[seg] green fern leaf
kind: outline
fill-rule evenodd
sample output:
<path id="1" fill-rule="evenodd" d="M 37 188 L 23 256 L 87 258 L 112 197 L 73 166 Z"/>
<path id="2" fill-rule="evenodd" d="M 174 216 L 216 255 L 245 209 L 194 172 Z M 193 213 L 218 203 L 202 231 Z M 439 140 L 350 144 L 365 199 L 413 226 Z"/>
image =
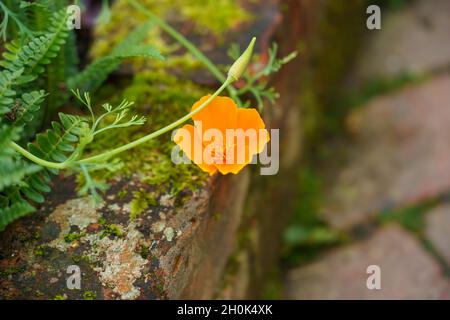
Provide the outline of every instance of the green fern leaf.
<path id="1" fill-rule="evenodd" d="M 0 127 L 0 164 L 5 165 L 4 167 L 0 167 L 0 175 L 2 179 L 0 183 L 0 232 L 8 224 L 16 219 L 34 211 L 33 205 L 28 202 L 42 203 L 45 199 L 43 194 L 50 192 L 50 174 L 57 174 L 59 170 L 51 169 L 43 169 L 39 166 L 29 165 L 22 161 L 14 160 L 15 153 L 11 148 L 7 148 L 10 142 L 18 137 L 18 130 L 9 126 Z M 28 145 L 28 150 L 33 154 L 43 159 L 51 161 L 62 161 L 66 160 L 70 152 L 74 151 L 74 145 L 81 137 L 85 133 L 86 125 L 85 120 L 81 117 L 59 113 L 61 124 L 56 122 L 52 122 L 52 129 L 47 130 L 45 134 L 38 134 L 36 138 L 36 142 Z M 11 176 L 7 175 L 11 172 Z M 9 161 L 7 157 L 11 158 Z"/>
<path id="2" fill-rule="evenodd" d="M 14 85 L 18 80 L 23 72 L 23 69 L 19 69 L 13 72 L 5 70 L 0 73 L 0 115 L 6 114 L 6 113 L 10 112 L 11 106 L 14 102 L 14 98 L 16 95 L 16 91 L 12 89 Z"/>
<path id="3" fill-rule="evenodd" d="M 14 150 L 10 146 L 10 142 L 19 139 L 18 130 L 10 126 L 2 125 L 0 128 L 0 178 L 1 176 L 0 185 L 0 192 L 1 192 L 8 187 L 20 184 L 25 176 L 38 171 L 39 167 L 32 165 L 26 165 L 26 163 L 19 159 L 17 159 Z"/>
<path id="4" fill-rule="evenodd" d="M 19 136 L 19 129 L 6 125 L 1 125 L 0 128 L 0 211 L 0 231 L 4 229 L 6 225 L 14 220 L 27 214 L 33 211 L 35 209 L 28 203 L 20 198 L 22 197 L 11 191 L 27 185 L 24 182 L 25 177 L 31 174 L 36 174 L 41 168 L 34 165 L 29 165 L 19 158 L 18 159 L 15 152 L 10 146 L 11 141 L 17 140 Z"/>
<path id="5" fill-rule="evenodd" d="M 94 91 L 105 81 L 109 74 L 117 69 L 123 59 L 134 57 L 144 57 L 164 60 L 164 58 L 156 48 L 148 45 L 141 45 L 143 39 L 147 36 L 149 28 L 155 24 L 151 22 L 147 22 L 133 30 L 126 38 L 112 49 L 111 53 L 103 57 L 97 59 L 87 66 L 83 71 L 68 79 L 67 83 L 69 88 L 73 90 L 78 89 L 81 91 Z"/>
<path id="6" fill-rule="evenodd" d="M 4 230 L 6 226 L 15 220 L 28 214 L 36 210 L 34 207 L 26 201 L 21 200 L 14 203 L 10 206 L 0 206 L 0 231 Z"/>
<path id="7" fill-rule="evenodd" d="M 54 57 L 56 57 L 63 44 L 68 35 L 68 32 L 66 24 L 67 20 L 67 14 L 66 10 L 62 10 L 55 13 L 50 26 L 45 34 L 31 39 L 25 46 L 19 46 L 18 42 L 12 42 L 6 46 L 7 51 L 3 54 L 4 60 L 0 62 L 0 65 L 12 72 L 14 72 L 24 68 L 24 74 L 34 77 L 41 73 L 46 69 L 42 66 L 49 64 Z"/>
<path id="8" fill-rule="evenodd" d="M 20 109 L 13 126 L 23 126 L 24 124 L 33 120 L 33 118 L 37 111 L 39 111 L 41 103 L 43 102 L 46 95 L 42 89 L 38 91 L 33 91 L 29 93 L 24 93 L 21 98 L 20 103 Z"/>
<path id="9" fill-rule="evenodd" d="M 68 79 L 68 87 L 73 90 L 78 89 L 81 91 L 95 91 L 106 79 L 110 73 L 111 73 L 119 67 L 122 60 L 126 58 L 137 57 L 144 57 L 162 60 L 164 59 L 158 50 L 150 46 L 137 46 L 129 48 L 128 52 L 120 52 L 103 57 L 96 60 L 85 68 L 83 71 Z"/>

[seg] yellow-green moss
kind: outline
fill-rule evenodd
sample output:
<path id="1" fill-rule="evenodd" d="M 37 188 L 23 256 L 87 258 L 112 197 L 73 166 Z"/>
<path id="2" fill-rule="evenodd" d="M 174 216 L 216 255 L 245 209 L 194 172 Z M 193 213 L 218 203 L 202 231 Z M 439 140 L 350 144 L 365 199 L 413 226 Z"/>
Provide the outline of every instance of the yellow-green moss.
<path id="1" fill-rule="evenodd" d="M 19 273 L 23 271 L 23 269 L 18 267 L 10 266 L 8 266 L 5 270 L 1 271 L 0 274 L 2 276 L 11 276 Z"/>
<path id="2" fill-rule="evenodd" d="M 45 257 L 49 255 L 49 247 L 45 245 L 38 245 L 34 250 L 34 255 L 36 256 Z"/>
<path id="3" fill-rule="evenodd" d="M 92 300 L 96 299 L 97 295 L 95 292 L 89 291 L 87 291 L 83 293 L 83 299 L 86 300 Z"/>
<path id="4" fill-rule="evenodd" d="M 131 208 L 130 217 L 131 219 L 135 219 L 140 214 L 148 207 L 157 205 L 157 201 L 153 193 L 148 193 L 144 190 L 142 189 L 133 193 L 133 199 L 131 202 Z"/>
<path id="5" fill-rule="evenodd" d="M 113 103 L 118 102 L 124 98 L 135 102 L 135 111 L 146 116 L 149 120 L 144 126 L 124 129 L 119 132 L 109 132 L 96 137 L 96 142 L 86 151 L 90 154 L 96 154 L 108 149 L 127 143 L 174 121 L 186 114 L 190 109 L 193 103 L 209 92 L 207 90 L 189 80 L 202 65 L 187 52 L 177 50 L 181 47 L 168 38 L 157 26 L 150 28 L 146 42 L 156 47 L 168 58 L 164 61 L 148 60 L 138 58 L 129 60 L 128 66 L 132 68 L 132 76 L 105 87 L 95 96 Z M 122 168 L 115 172 L 100 171 L 94 174 L 95 180 L 106 181 L 116 176 L 137 178 L 142 182 L 155 187 L 156 192 L 167 193 L 177 196 L 184 190 L 194 190 L 203 185 L 206 180 L 207 175 L 194 165 L 174 165 L 170 158 L 173 145 L 169 133 L 139 147 L 121 154 L 117 157 L 123 164 Z M 172 1 L 144 0 L 139 2 L 161 17 L 167 18 L 171 24 L 184 30 L 189 30 L 189 34 L 211 35 L 220 42 L 220 36 L 226 31 L 251 18 L 250 14 L 244 10 L 237 0 L 216 0 L 212 1 L 196 0 L 178 0 Z M 111 22 L 96 26 L 91 56 L 95 58 L 105 54 L 138 25 L 149 19 L 124 0 L 118 0 L 111 7 Z M 135 217 L 143 210 L 144 202 L 136 200 L 132 204 L 134 209 L 130 217 Z"/>
<path id="6" fill-rule="evenodd" d="M 174 121 L 186 114 L 190 109 L 192 104 L 201 97 L 206 94 L 205 90 L 187 80 L 178 80 L 175 76 L 155 71 L 144 71 L 135 75 L 133 81 L 119 94 L 108 99 L 113 102 L 118 101 L 124 97 L 135 102 L 135 111 L 148 117 L 148 121 L 144 126 L 121 129 L 119 134 L 109 132 L 98 136 L 93 144 L 86 150 L 88 154 L 96 154 L 119 145 L 125 144 Z M 105 181 L 116 176 L 129 177 L 136 175 L 144 183 L 153 186 L 161 192 L 169 192 L 175 196 L 185 189 L 194 190 L 204 184 L 206 175 L 194 165 L 183 164 L 175 165 L 171 160 L 171 152 L 175 144 L 171 140 L 170 132 L 137 148 L 132 149 L 117 156 L 123 165 L 117 172 L 111 172 L 106 170 L 97 172 L 93 175 L 96 180 Z"/>
<path id="7" fill-rule="evenodd" d="M 64 236 L 64 239 L 66 243 L 70 243 L 77 240 L 81 239 L 85 234 L 83 233 L 69 233 Z"/>
<path id="8" fill-rule="evenodd" d="M 121 226 L 113 224 L 109 224 L 111 225 L 106 225 L 100 234 L 100 239 L 103 239 L 101 238 L 112 236 L 120 238 L 123 237 L 123 232 Z"/>
<path id="9" fill-rule="evenodd" d="M 171 24 L 179 26 L 184 24 L 187 29 L 203 36 L 212 35 L 220 41 L 225 31 L 235 27 L 239 24 L 248 21 L 252 18 L 251 13 L 247 11 L 240 5 L 238 0 L 173 0 L 169 1 L 163 0 L 140 0 L 139 3 L 161 17 L 169 20 Z M 93 56 L 100 56 L 109 51 L 112 46 L 116 44 L 122 39 L 134 28 L 141 23 L 148 20 L 146 16 L 136 9 L 126 0 L 116 0 L 111 8 L 111 18 L 108 24 L 99 24 L 96 28 L 94 33 L 96 40 L 92 52 Z M 152 28 L 149 32 L 148 43 L 153 45 L 165 53 L 173 51 L 177 46 L 169 46 L 162 36 L 162 34 L 158 28 Z"/>

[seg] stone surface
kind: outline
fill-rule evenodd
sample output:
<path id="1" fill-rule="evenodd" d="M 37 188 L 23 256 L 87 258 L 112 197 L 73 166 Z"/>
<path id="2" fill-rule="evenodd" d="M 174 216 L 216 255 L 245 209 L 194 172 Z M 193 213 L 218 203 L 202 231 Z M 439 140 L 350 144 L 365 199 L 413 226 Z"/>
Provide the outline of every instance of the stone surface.
<path id="1" fill-rule="evenodd" d="M 432 71 L 450 66 L 450 44 L 449 40 L 450 20 L 448 16 L 450 9 L 450 2 L 446 0 L 419 0 L 399 10 L 385 12 L 382 8 L 381 30 L 366 30 L 365 37 L 368 43 L 357 62 L 353 75 L 354 81 L 360 83 L 373 78 L 399 75 L 406 72 L 411 73 L 420 73 Z"/>
<path id="2" fill-rule="evenodd" d="M 366 241 L 343 248 L 338 249 L 323 256 L 317 262 L 289 271 L 285 280 L 285 297 L 289 299 L 450 299 L 450 285 L 448 279 L 442 276 L 439 264 L 424 250 L 416 239 L 405 231 L 395 226 L 388 226 L 377 232 Z M 365 284 L 369 276 L 366 272 L 369 265 L 378 265 L 381 270 L 381 289 L 369 290 Z"/>
<path id="3" fill-rule="evenodd" d="M 426 220 L 426 226 L 425 233 L 426 237 L 431 243 L 438 253 L 446 262 L 450 267 L 450 204 L 444 204 L 432 209 L 427 215 Z"/>
<path id="4" fill-rule="evenodd" d="M 0 294 L 1 298 L 52 299 L 59 295 L 69 299 L 82 298 L 86 292 L 93 293 L 97 299 L 204 298 L 213 296 L 222 277 L 222 273 L 235 245 L 235 234 L 239 225 L 250 176 L 248 170 L 237 176 L 215 177 L 203 189 L 196 191 L 184 205 L 162 205 L 150 206 L 134 219 L 129 218 L 129 204 L 132 192 L 147 187 L 134 181 L 116 181 L 106 195 L 107 202 L 100 208 L 95 209 L 88 199 L 76 198 L 73 177 L 62 178 L 54 183 L 62 187 L 55 190 L 36 214 L 20 220 L 1 234 L 0 249 Z M 69 290 L 66 285 L 67 269 L 71 265 L 78 265 L 82 273 L 81 290 Z M 128 190 L 128 195 L 121 199 L 116 196 L 119 190 Z M 76 234 L 81 236 L 73 241 L 67 241 L 68 234 Z M 112 226 L 118 228 L 119 232 L 110 232 Z"/>
<path id="5" fill-rule="evenodd" d="M 427 199 L 434 198 L 450 190 L 450 75 L 442 75 L 431 80 L 373 100 L 363 107 L 352 113 L 348 120 L 349 127 L 353 134 L 353 139 L 348 148 L 348 156 L 342 169 L 337 171 L 336 176 L 331 177 L 326 194 L 326 203 L 322 209 L 325 219 L 337 228 L 349 228 L 366 221 L 381 211 L 414 204 Z"/>

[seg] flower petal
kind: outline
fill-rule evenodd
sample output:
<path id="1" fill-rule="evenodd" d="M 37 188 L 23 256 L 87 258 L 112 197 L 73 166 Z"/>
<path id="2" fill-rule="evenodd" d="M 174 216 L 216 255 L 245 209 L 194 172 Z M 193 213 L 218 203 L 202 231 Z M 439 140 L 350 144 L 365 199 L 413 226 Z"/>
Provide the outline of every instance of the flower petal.
<path id="1" fill-rule="evenodd" d="M 226 159 L 225 163 L 221 164 L 216 163 L 215 165 L 221 174 L 226 174 L 231 173 L 236 174 L 240 172 L 244 167 L 250 163 L 253 157 L 253 156 L 246 145 L 245 148 L 241 150 L 237 150 L 237 147 L 235 147 L 234 161 L 230 161 L 230 159 Z M 243 153 L 239 156 L 238 157 L 238 152 L 242 152 Z"/>
<path id="2" fill-rule="evenodd" d="M 206 163 L 203 157 L 203 152 L 204 148 L 202 144 L 201 138 L 192 125 L 184 125 L 183 127 L 176 131 L 173 140 L 181 148 L 188 158 L 192 161 L 204 171 L 212 175 L 218 170 L 213 164 Z M 196 151 L 202 153 L 201 155 L 194 156 Z M 194 145 L 200 146 L 197 151 L 195 148 Z M 179 130 L 185 130 L 184 132 Z M 209 163 L 213 163 L 210 160 Z"/>
<path id="3" fill-rule="evenodd" d="M 212 102 L 198 113 L 192 117 L 194 121 L 201 121 L 203 131 L 212 128 L 217 129 L 223 132 L 227 129 L 232 129 L 236 127 L 236 120 L 238 108 L 232 99 L 228 97 L 223 97 L 219 96 L 219 97 L 214 98 Z M 192 111 L 199 107 L 202 103 L 208 99 L 210 95 L 203 97 L 192 106 Z"/>
<path id="4" fill-rule="evenodd" d="M 256 130 L 257 142 L 257 150 L 251 150 L 251 154 L 256 154 L 262 152 L 265 146 L 270 140 L 270 136 L 267 130 L 265 130 L 265 124 L 257 110 L 252 108 L 247 109 L 238 109 L 237 114 L 237 128 L 241 128 L 245 131 L 249 129 L 253 129 Z"/>

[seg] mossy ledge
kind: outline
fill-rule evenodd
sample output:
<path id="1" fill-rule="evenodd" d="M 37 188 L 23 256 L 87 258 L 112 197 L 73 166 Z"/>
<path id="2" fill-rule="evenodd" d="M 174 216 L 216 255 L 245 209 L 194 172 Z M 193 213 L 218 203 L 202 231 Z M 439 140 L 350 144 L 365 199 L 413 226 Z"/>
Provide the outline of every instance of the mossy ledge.
<path id="1" fill-rule="evenodd" d="M 53 180 L 53 191 L 36 213 L 17 221 L 0 234 L 0 298 L 15 299 L 162 299 L 169 298 L 254 297 L 269 268 L 276 260 L 277 242 L 289 212 L 292 185 L 300 150 L 296 139 L 282 139 L 280 174 L 274 177 L 259 176 L 255 166 L 247 167 L 238 175 L 208 177 L 193 165 L 174 167 L 170 160 L 170 151 L 172 144 L 168 135 L 121 156 L 123 167 L 118 173 L 99 172 L 94 178 L 107 181 L 110 186 L 103 195 L 104 203 L 100 208 L 94 207 L 88 198 L 80 197 L 76 192 L 76 177 L 60 175 Z M 142 135 L 144 131 L 161 127 L 179 114 L 184 114 L 196 100 L 217 85 L 209 79 L 205 82 L 204 72 L 188 55 L 180 54 L 175 47 L 173 60 L 168 60 L 168 68 L 141 61 L 128 61 L 115 76 L 122 87 L 105 87 L 96 95 L 97 105 L 106 100 L 113 102 L 124 97 L 136 100 L 137 111 L 151 118 L 142 131 L 130 129 L 120 135 L 100 137 L 95 147 L 87 151 L 93 154 L 123 140 Z M 320 7 L 292 0 L 284 1 L 282 7 L 270 1 L 233 1 L 241 12 L 252 11 L 252 17 L 243 20 L 223 35 L 223 39 L 211 38 L 199 45 L 220 63 L 226 64 L 224 49 L 207 47 L 209 43 L 248 42 L 243 35 L 252 34 L 259 38 L 279 40 L 281 56 L 298 48 L 300 38 L 307 39 L 308 23 L 305 15 L 320 12 Z M 280 128 L 287 137 L 300 135 L 299 99 L 296 88 L 301 86 L 297 74 L 303 65 L 299 58 L 288 68 L 282 69 L 272 81 L 282 95 L 275 106 L 266 106 L 264 116 L 269 128 Z M 92 56 L 109 48 L 108 37 L 120 37 L 120 29 L 127 29 L 131 25 L 114 21 L 114 32 L 97 30 L 94 36 L 103 41 L 103 48 L 93 48 Z M 81 270 L 81 290 L 70 290 L 67 286 L 67 267 L 76 264 Z M 222 287 L 227 262 L 238 247 L 243 253 L 236 266 L 236 275 Z M 279 16 L 286 16 L 286 20 L 305 21 L 303 25 L 280 24 Z M 163 43 L 172 49 L 173 43 L 152 29 Z M 258 51 L 267 49 L 270 43 L 263 40 L 258 45 Z M 120 10 L 119 0 L 112 10 Z M 189 18 L 181 24 L 189 27 Z M 128 16 L 123 12 L 122 20 Z"/>

